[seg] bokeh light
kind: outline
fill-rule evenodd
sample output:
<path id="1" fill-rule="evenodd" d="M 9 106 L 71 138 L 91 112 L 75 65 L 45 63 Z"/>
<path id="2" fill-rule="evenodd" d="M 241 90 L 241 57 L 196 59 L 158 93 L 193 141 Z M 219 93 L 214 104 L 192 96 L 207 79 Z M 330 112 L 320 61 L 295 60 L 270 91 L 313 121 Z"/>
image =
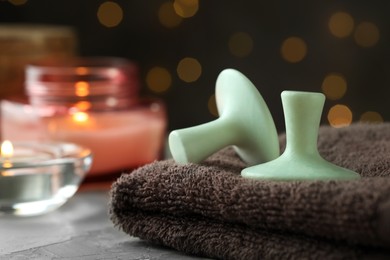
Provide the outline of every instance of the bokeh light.
<path id="1" fill-rule="evenodd" d="M 149 89 L 153 91 L 154 92 L 159 93 L 167 91 L 171 86 L 172 84 L 172 78 L 170 72 L 166 69 L 162 67 L 155 67 L 151 69 L 147 72 L 146 79 L 146 83 Z"/>
<path id="2" fill-rule="evenodd" d="M 210 96 L 208 100 L 208 109 L 210 113 L 211 114 L 216 117 L 219 115 L 218 112 L 216 104 L 216 98 L 214 94 Z"/>
<path id="3" fill-rule="evenodd" d="M 28 0 L 8 0 L 8 2 L 16 6 L 18 6 L 26 4 Z"/>
<path id="4" fill-rule="evenodd" d="M 296 63 L 302 61 L 305 57 L 307 53 L 307 46 L 304 40 L 298 37 L 290 37 L 283 41 L 281 48 L 281 54 L 283 58 L 287 61 L 292 63 Z"/>
<path id="5" fill-rule="evenodd" d="M 380 123 L 384 122 L 384 120 L 382 116 L 378 112 L 372 111 L 367 111 L 361 115 L 360 120 L 361 122 L 372 123 Z"/>
<path id="6" fill-rule="evenodd" d="M 345 94 L 347 90 L 347 83 L 343 75 L 336 73 L 331 73 L 324 78 L 322 85 L 322 90 L 328 99 L 335 100 L 342 98 Z"/>
<path id="7" fill-rule="evenodd" d="M 353 17 L 349 14 L 345 12 L 337 12 L 330 17 L 328 25 L 329 29 L 331 33 L 332 34 L 337 37 L 342 38 L 349 36 L 353 32 L 354 26 L 354 21 Z"/>
<path id="8" fill-rule="evenodd" d="M 380 33 L 378 28 L 374 23 L 368 22 L 363 22 L 358 25 L 357 25 L 354 36 L 356 42 L 359 46 L 364 47 L 371 47 L 375 45 L 376 45 L 379 40 L 380 36 Z"/>
<path id="9" fill-rule="evenodd" d="M 198 12 L 199 6 L 199 1 L 197 0 L 175 0 L 173 4 L 174 9 L 176 14 L 184 18 L 188 18 L 193 16 Z"/>
<path id="10" fill-rule="evenodd" d="M 194 58 L 188 57 L 182 59 L 179 63 L 177 67 L 177 73 L 180 79 L 188 83 L 193 82 L 195 82 L 201 76 L 202 72 L 202 67 L 198 60 Z"/>
<path id="11" fill-rule="evenodd" d="M 101 4 L 98 9 L 97 14 L 98 19 L 101 24 L 107 27 L 113 27 L 118 26 L 121 22 L 123 18 L 123 11 L 120 5 L 116 3 L 111 1 L 108 1 Z"/>
<path id="12" fill-rule="evenodd" d="M 161 5 L 158 11 L 158 17 L 161 24 L 166 27 L 171 28 L 178 26 L 182 22 L 183 18 L 178 15 L 175 10 L 172 2 L 168 1 L 170 2 L 166 2 Z"/>
<path id="13" fill-rule="evenodd" d="M 329 111 L 327 116 L 329 124 L 333 127 L 339 128 L 340 127 L 344 127 L 349 125 L 352 123 L 353 117 L 352 111 L 345 105 L 341 105 L 339 104 L 334 106 L 329 110 Z"/>
<path id="14" fill-rule="evenodd" d="M 230 52 L 235 56 L 240 58 L 248 56 L 252 51 L 253 49 L 253 40 L 251 36 L 247 33 L 243 32 L 238 32 L 233 34 L 230 38 L 228 43 Z"/>

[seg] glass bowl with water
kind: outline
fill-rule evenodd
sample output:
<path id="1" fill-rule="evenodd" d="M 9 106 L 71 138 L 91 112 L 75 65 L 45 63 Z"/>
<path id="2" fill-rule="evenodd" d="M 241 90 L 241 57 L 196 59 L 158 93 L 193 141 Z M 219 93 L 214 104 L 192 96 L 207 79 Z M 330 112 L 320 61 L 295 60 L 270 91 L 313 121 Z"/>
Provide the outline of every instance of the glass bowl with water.
<path id="1" fill-rule="evenodd" d="M 92 163 L 92 155 L 90 150 L 72 143 L 50 142 L 17 142 L 13 144 L 14 150 L 12 155 L 5 156 L 2 154 L 0 161 L 0 215 L 8 215 L 31 216 L 43 214 L 57 209 L 76 193 L 83 179 L 90 168 Z"/>

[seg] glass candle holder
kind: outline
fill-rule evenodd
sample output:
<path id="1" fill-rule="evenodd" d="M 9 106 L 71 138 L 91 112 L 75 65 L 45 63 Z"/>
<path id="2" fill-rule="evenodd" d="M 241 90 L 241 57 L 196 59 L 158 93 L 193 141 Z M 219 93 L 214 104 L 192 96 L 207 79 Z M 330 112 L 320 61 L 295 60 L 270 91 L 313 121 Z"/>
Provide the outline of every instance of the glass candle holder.
<path id="1" fill-rule="evenodd" d="M 12 145 L 10 141 L 4 141 L 1 146 L 0 169 L 0 215 L 11 215 L 26 216 L 39 215 L 56 209 L 65 203 L 68 199 L 74 195 L 85 176 L 86 172 L 90 169 L 92 158 L 90 150 L 71 143 L 45 142 L 16 142 Z"/>
<path id="2" fill-rule="evenodd" d="M 81 58 L 58 62 L 42 63 L 30 65 L 26 69 L 26 88 L 32 108 L 36 111 L 45 130 L 44 136 L 49 140 L 76 143 L 91 149 L 94 155 L 94 162 L 89 175 L 102 175 L 135 168 L 158 159 L 161 155 L 166 125 L 166 114 L 164 104 L 158 100 L 140 100 L 139 95 L 139 84 L 137 67 L 127 59 L 113 58 Z"/>

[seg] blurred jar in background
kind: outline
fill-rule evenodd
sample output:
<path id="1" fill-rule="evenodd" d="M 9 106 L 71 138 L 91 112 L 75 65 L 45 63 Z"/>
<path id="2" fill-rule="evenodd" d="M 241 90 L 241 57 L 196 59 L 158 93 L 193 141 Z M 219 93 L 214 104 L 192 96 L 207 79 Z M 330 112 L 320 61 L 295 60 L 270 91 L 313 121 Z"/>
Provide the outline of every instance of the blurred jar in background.
<path id="1" fill-rule="evenodd" d="M 88 58 L 76 58 L 57 62 L 53 61 L 31 64 L 26 67 L 26 89 L 30 103 L 30 107 L 37 114 L 44 129 L 41 135 L 41 139 L 72 142 L 89 148 L 93 151 L 94 160 L 89 177 L 106 175 L 135 168 L 160 158 L 165 136 L 166 122 L 166 114 L 164 104 L 158 100 L 144 100 L 139 98 L 139 79 L 137 66 L 130 61 L 125 59 L 110 57 L 90 57 Z M 9 135 L 16 132 L 9 128 Z"/>
<path id="2" fill-rule="evenodd" d="M 63 26 L 36 25 L 30 24 L 2 24 L 0 27 L 0 98 L 21 97 L 24 93 L 24 70 L 27 63 L 43 60 L 52 59 L 56 60 L 76 56 L 78 43 L 76 35 L 72 28 Z"/>

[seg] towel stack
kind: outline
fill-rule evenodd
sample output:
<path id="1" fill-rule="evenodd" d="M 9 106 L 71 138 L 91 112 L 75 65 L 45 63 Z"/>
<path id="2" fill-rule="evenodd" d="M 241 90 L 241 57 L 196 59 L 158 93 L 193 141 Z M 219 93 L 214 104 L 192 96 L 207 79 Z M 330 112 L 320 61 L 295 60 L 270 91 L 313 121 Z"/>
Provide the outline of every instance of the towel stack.
<path id="1" fill-rule="evenodd" d="M 361 174 L 362 179 L 351 181 L 306 181 L 282 182 L 254 180 L 242 178 L 239 172 L 246 166 L 235 153 L 232 148 L 225 149 L 215 154 L 201 164 L 177 164 L 172 160 L 158 161 L 140 168 L 128 174 L 123 174 L 112 186 L 110 197 L 110 213 L 112 221 L 126 233 L 191 254 L 222 259 L 252 259 L 307 258 L 311 259 L 366 258 L 390 259 L 390 122 L 381 124 L 354 124 L 348 127 L 336 129 L 324 126 L 320 127 L 318 146 L 320 154 L 326 159 L 337 165 L 353 170 Z M 285 144 L 285 135 L 280 135 L 281 151 Z"/>

